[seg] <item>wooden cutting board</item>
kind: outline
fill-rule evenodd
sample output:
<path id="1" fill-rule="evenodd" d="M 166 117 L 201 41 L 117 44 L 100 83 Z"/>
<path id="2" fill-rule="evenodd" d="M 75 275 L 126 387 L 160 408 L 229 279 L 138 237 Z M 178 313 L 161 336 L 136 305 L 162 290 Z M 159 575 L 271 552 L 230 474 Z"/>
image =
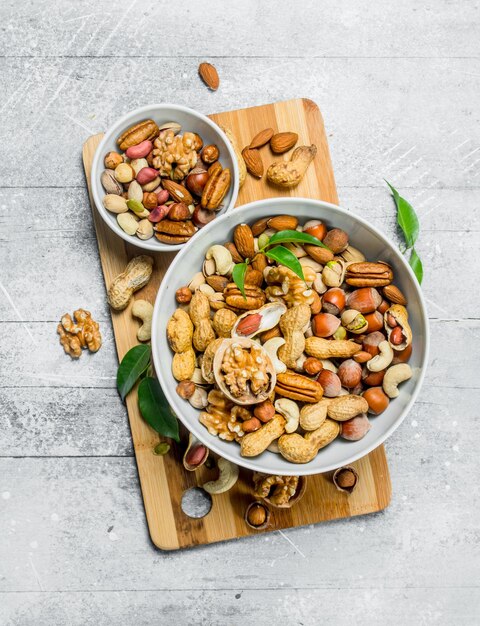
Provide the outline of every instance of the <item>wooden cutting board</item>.
<path id="1" fill-rule="evenodd" d="M 162 439 L 142 419 L 138 410 L 136 392 L 132 391 L 126 401 L 145 509 L 151 538 L 156 547 L 167 550 L 211 543 L 258 533 L 246 526 L 243 515 L 247 505 L 254 499 L 250 471 L 242 469 L 236 486 L 225 494 L 214 496 L 211 510 L 205 517 L 198 519 L 187 516 L 181 509 L 181 498 L 185 491 L 215 477 L 215 469 L 202 468 L 196 472 L 186 472 L 182 465 L 185 437 L 180 445 L 173 443 L 170 452 L 164 457 L 154 455 L 153 448 Z M 323 121 L 317 105 L 307 98 L 210 115 L 214 121 L 231 129 L 241 148 L 248 144 L 253 136 L 262 129 L 270 127 L 277 131 L 296 131 L 299 136 L 298 144 L 315 144 L 319 150 L 300 185 L 295 189 L 284 192 L 248 175 L 238 197 L 237 206 L 251 201 L 274 196 L 302 196 L 338 203 L 336 188 Z M 305 496 L 293 509 L 272 509 L 271 527 L 266 532 L 379 511 L 388 506 L 391 495 L 391 485 L 384 447 L 380 447 L 354 464 L 360 477 L 357 489 L 350 495 L 337 491 L 328 474 L 309 477 Z M 143 251 L 119 238 L 105 225 L 92 204 L 97 240 L 106 286 L 124 269 L 129 259 Z M 125 311 L 111 313 L 119 361 L 137 343 L 136 334 L 138 326 L 128 307 Z M 135 296 L 153 302 L 163 275 L 174 254 L 159 254 L 155 255 L 154 272 L 149 284 Z M 99 134 L 89 138 L 83 146 L 83 160 L 89 191 L 91 167 L 95 151 L 103 135 Z M 275 159 L 268 146 L 261 151 L 266 166 Z"/>

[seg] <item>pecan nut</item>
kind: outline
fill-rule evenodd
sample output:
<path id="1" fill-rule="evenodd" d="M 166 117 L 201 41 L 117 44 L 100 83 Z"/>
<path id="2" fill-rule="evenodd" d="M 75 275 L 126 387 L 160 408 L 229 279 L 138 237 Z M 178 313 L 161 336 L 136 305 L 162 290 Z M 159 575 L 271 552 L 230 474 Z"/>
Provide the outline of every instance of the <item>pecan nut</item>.
<path id="1" fill-rule="evenodd" d="M 320 401 L 323 396 L 323 389 L 320 383 L 307 377 L 287 369 L 288 372 L 277 374 L 277 380 L 275 388 L 275 392 L 279 395 L 286 397 L 290 399 L 308 403 L 315 403 Z"/>
<path id="2" fill-rule="evenodd" d="M 204 209 L 213 210 L 219 210 L 221 203 L 230 187 L 231 181 L 231 173 L 229 168 L 221 169 L 217 168 L 210 176 L 204 188 L 201 200 L 201 205 Z"/>
<path id="3" fill-rule="evenodd" d="M 391 269 L 386 263 L 380 262 L 361 262 L 348 265 L 346 273 L 346 280 L 347 284 L 357 287 L 377 287 L 389 285 L 393 279 L 393 273 Z"/>
<path id="4" fill-rule="evenodd" d="M 235 283 L 229 283 L 225 289 L 224 292 L 225 301 L 227 305 L 236 309 L 247 310 L 253 310 L 261 307 L 266 301 L 265 295 L 261 289 L 252 285 L 245 285 L 244 292 L 245 290 L 245 299 L 240 291 L 236 286 Z"/>
<path id="5" fill-rule="evenodd" d="M 197 231 L 191 221 L 173 221 L 165 219 L 160 222 L 156 223 L 154 227 L 156 238 L 163 243 L 172 244 L 177 244 L 184 243 L 189 240 L 192 235 Z"/>
<path id="6" fill-rule="evenodd" d="M 117 141 L 120 149 L 124 151 L 128 149 L 129 147 L 134 146 L 146 140 L 152 140 L 159 135 L 158 125 L 152 119 L 147 119 L 132 126 L 123 133 L 120 136 Z"/>

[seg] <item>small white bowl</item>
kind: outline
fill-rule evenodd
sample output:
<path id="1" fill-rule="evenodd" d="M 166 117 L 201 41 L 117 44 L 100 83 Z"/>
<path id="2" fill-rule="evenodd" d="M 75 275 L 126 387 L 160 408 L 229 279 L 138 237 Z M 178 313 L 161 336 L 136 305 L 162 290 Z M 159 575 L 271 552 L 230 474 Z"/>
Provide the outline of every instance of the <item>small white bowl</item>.
<path id="1" fill-rule="evenodd" d="M 232 146 L 223 131 L 212 121 L 202 114 L 183 106 L 170 104 L 154 104 L 139 108 L 127 114 L 118 120 L 106 133 L 96 151 L 92 166 L 91 178 L 92 194 L 96 209 L 110 229 L 126 241 L 142 249 L 159 252 L 164 251 L 169 252 L 179 250 L 186 244 L 171 245 L 160 242 L 154 236 L 150 239 L 143 240 L 134 235 L 128 235 L 117 223 L 116 215 L 106 210 L 103 204 L 103 198 L 106 194 L 101 182 L 101 175 L 104 170 L 104 157 L 110 151 L 118 151 L 117 138 L 129 127 L 145 119 L 153 119 L 159 125 L 173 120 L 182 126 L 182 132 L 189 131 L 199 133 L 205 145 L 216 144 L 220 152 L 220 162 L 224 168 L 230 168 L 232 176 L 232 182 L 222 204 L 222 208 L 217 212 L 217 217 L 234 206 L 238 195 L 239 183 L 239 175 L 237 161 Z M 198 232 L 192 238 L 198 237 Z"/>
<path id="2" fill-rule="evenodd" d="M 211 450 L 238 465 L 264 473 L 280 475 L 306 475 L 323 473 L 351 463 L 369 453 L 387 439 L 403 421 L 419 392 L 425 374 L 429 343 L 428 320 L 423 296 L 411 268 L 393 244 L 371 224 L 339 207 L 325 202 L 299 198 L 274 198 L 255 202 L 236 209 L 207 225 L 174 259 L 162 282 L 156 299 L 153 316 L 152 347 L 155 369 L 160 383 L 173 410 L 188 429 Z M 413 352 L 409 363 L 413 370 L 413 378 L 401 384 L 399 397 L 391 401 L 386 411 L 377 417 L 369 416 L 372 428 L 361 441 L 351 442 L 339 438 L 325 448 L 320 450 L 316 458 L 307 464 L 294 464 L 287 461 L 281 456 L 268 451 L 255 458 L 245 458 L 240 455 L 240 446 L 234 442 L 227 442 L 209 434 L 206 428 L 198 421 L 199 411 L 178 396 L 175 390 L 177 383 L 171 373 L 172 354 L 165 334 L 168 320 L 176 308 L 175 291 L 189 282 L 194 273 L 200 271 L 206 250 L 213 244 L 231 240 L 234 227 L 241 223 L 252 223 L 260 218 L 279 214 L 293 214 L 303 223 L 310 219 L 319 219 L 326 222 L 327 226 L 342 228 L 349 234 L 351 244 L 362 251 L 369 260 L 384 260 L 392 266 L 394 273 L 394 281 L 408 299 L 409 320 L 413 334 Z"/>

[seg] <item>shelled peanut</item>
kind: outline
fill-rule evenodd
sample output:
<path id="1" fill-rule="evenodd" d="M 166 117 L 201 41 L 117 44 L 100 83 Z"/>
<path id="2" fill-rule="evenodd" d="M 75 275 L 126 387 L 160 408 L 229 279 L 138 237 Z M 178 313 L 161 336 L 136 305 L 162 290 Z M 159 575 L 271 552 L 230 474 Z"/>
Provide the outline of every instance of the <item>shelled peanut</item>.
<path id="1" fill-rule="evenodd" d="M 202 339 L 193 340 L 196 367 L 189 380 L 206 395 L 198 418 L 213 436 L 240 444 L 242 456 L 256 456 L 268 450 L 280 454 L 291 463 L 307 463 L 314 459 L 320 450 L 339 437 L 352 441 L 362 439 L 374 425 L 369 420 L 384 412 L 399 393 L 398 386 L 413 375 L 408 363 L 412 350 L 412 332 L 408 321 L 407 300 L 395 284 L 391 266 L 381 261 L 367 261 L 363 252 L 351 246 L 347 232 L 312 219 L 300 226 L 295 216 L 279 215 L 236 226 L 228 243 L 212 245 L 205 253 L 205 260 L 189 284 L 177 290 L 178 313 L 188 316 L 197 332 L 202 328 Z M 283 230 L 302 231 L 322 241 L 327 247 L 285 243 L 302 265 L 304 279 L 257 250 L 264 249 L 272 235 Z M 235 264 L 248 260 L 243 294 L 231 277 Z M 169 326 L 167 332 L 170 343 L 175 351 L 176 341 Z"/>
<path id="2" fill-rule="evenodd" d="M 187 242 L 198 230 L 215 218 L 231 185 L 231 173 L 229 168 L 223 168 L 220 161 L 220 152 L 216 145 L 206 145 L 197 133 L 182 130 L 180 125 L 174 122 L 168 122 L 160 125 L 149 119 L 136 124 L 122 133 L 117 141 L 120 152 L 112 151 L 107 153 L 104 158 L 105 169 L 101 176 L 101 182 L 106 192 L 103 202 L 105 208 L 116 215 L 119 226 L 128 234 L 146 240 L 155 236 L 160 242 L 173 245 Z"/>

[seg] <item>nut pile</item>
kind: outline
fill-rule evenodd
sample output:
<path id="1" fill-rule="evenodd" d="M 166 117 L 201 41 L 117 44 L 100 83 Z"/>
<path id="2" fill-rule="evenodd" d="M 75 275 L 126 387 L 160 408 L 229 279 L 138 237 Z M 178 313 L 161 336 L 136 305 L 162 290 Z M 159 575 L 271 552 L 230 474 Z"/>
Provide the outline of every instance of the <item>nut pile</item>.
<path id="1" fill-rule="evenodd" d="M 380 415 L 399 394 L 398 386 L 413 375 L 408 363 L 412 350 L 412 337 L 404 295 L 393 283 L 394 275 L 391 267 L 384 262 L 367 260 L 362 252 L 350 245 L 348 233 L 313 219 L 300 226 L 295 216 L 282 215 L 258 220 L 252 225 L 240 224 L 234 229 L 233 241 L 207 249 L 202 269 L 193 276 L 191 282 L 176 292 L 178 307 L 168 323 L 167 336 L 173 352 L 172 371 L 179 384 L 176 392 L 199 410 L 199 420 L 213 436 L 240 444 L 242 456 L 253 457 L 267 450 L 279 454 L 292 463 L 309 463 L 318 452 L 338 437 L 352 441 L 362 439 L 372 427 L 369 417 Z M 277 231 L 300 230 L 323 241 L 328 249 L 309 244 L 284 244 L 295 254 L 303 268 L 305 282 L 292 271 L 256 251 Z M 231 279 L 234 265 L 247 259 L 249 263 L 245 278 L 245 297 Z"/>
<path id="2" fill-rule="evenodd" d="M 104 208 L 116 215 L 119 226 L 128 234 L 146 240 L 154 236 L 164 244 L 179 244 L 187 242 L 198 230 L 215 218 L 231 185 L 231 173 L 229 168 L 223 168 L 219 160 L 220 154 L 217 145 L 206 145 L 197 133 L 186 131 L 182 133 L 181 126 L 175 122 L 169 122 L 159 125 L 149 118 L 129 128 L 116 139 L 120 152 L 110 152 L 104 156 L 105 169 L 101 176 L 101 181 L 106 193 L 103 199 Z"/>

